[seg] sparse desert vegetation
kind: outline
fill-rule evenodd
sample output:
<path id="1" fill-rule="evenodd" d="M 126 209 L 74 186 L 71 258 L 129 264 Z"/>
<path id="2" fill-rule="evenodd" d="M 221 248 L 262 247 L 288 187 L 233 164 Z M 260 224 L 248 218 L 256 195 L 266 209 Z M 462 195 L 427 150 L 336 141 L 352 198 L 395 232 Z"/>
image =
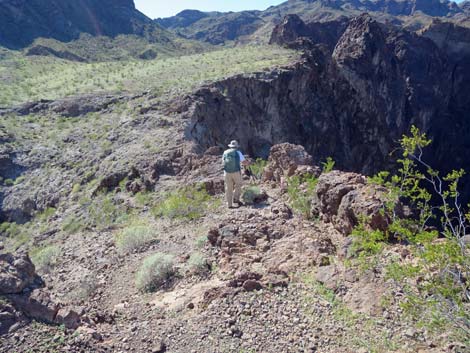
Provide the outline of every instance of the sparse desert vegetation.
<path id="1" fill-rule="evenodd" d="M 25 57 L 18 53 L 11 52 L 7 57 L 0 60 L 0 106 L 7 106 L 40 99 L 52 99 L 86 93 L 109 92 L 137 92 L 148 90 L 158 95 L 171 91 L 175 93 L 183 93 L 191 90 L 202 83 L 216 80 L 236 74 L 253 72 L 278 65 L 284 65 L 294 60 L 299 55 L 292 51 L 274 46 L 244 46 L 185 56 L 164 58 L 146 61 L 142 60 L 133 60 L 87 63 L 72 62 L 52 57 L 43 57 L 37 56 Z"/>

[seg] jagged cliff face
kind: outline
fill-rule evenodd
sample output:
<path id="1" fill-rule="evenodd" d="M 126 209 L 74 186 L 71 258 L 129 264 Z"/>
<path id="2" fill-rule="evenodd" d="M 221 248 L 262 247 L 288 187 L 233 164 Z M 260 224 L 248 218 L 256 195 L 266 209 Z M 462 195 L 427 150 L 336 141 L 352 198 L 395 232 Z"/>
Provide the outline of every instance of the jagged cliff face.
<path id="1" fill-rule="evenodd" d="M 431 16 L 436 16 L 443 17 L 450 16 L 462 12 L 462 10 L 455 2 L 446 0 L 318 0 L 324 6 L 340 9 L 352 9 L 364 11 L 384 12 L 396 16 L 411 16 L 418 12 Z M 291 0 L 291 2 L 315 2 L 310 0 Z"/>
<path id="2" fill-rule="evenodd" d="M 53 38 L 62 41 L 68 41 L 78 38 L 81 32 L 96 35 L 115 36 L 119 34 L 133 34 L 150 36 L 157 27 L 150 19 L 136 10 L 133 0 L 85 0 L 79 1 L 67 0 L 0 0 L 0 45 L 15 49 L 27 46 L 39 37 Z"/>
<path id="3" fill-rule="evenodd" d="M 308 28 L 313 28 L 312 34 L 319 33 L 320 25 L 304 25 L 299 18 L 290 17 L 294 24 L 287 19 L 275 31 L 272 41 L 283 42 L 282 35 L 276 39 L 276 34 L 288 34 L 292 46 L 302 46 L 309 48 L 302 63 L 273 73 L 231 78 L 212 86 L 200 90 L 188 105 L 186 113 L 193 121 L 187 130 L 187 136 L 195 140 L 201 150 L 214 145 L 223 145 L 230 139 L 239 138 L 249 154 L 264 156 L 270 145 L 286 141 L 303 145 L 316 161 L 331 155 L 341 168 L 369 173 L 390 167 L 394 158 L 389 155 L 397 145 L 397 140 L 414 124 L 434 138 L 432 149 L 433 158 L 440 168 L 463 167 L 470 156 L 470 149 L 466 147 L 470 136 L 468 113 L 464 108 L 470 104 L 470 99 L 463 94 L 469 87 L 468 55 L 458 58 L 446 54 L 432 40 L 409 32 L 398 30 L 379 24 L 365 14 L 350 21 L 334 46 L 316 42 L 322 36 L 308 36 Z M 305 37 L 295 39 L 295 22 Z M 341 21 L 336 24 L 340 33 Z M 327 23 L 325 28 L 331 27 L 333 23 Z"/>
<path id="4" fill-rule="evenodd" d="M 452 1 L 444 0 L 290 0 L 276 6 L 272 6 L 264 11 L 247 11 L 235 13 L 221 13 L 217 12 L 207 13 L 198 11 L 188 10 L 182 12 L 173 17 L 156 20 L 159 24 L 188 38 L 201 40 L 216 44 L 229 40 L 236 40 L 243 43 L 248 42 L 263 42 L 267 41 L 272 30 L 286 15 L 295 14 L 301 17 L 304 21 L 327 22 L 343 17 L 352 18 L 366 12 L 379 21 L 392 23 L 398 26 L 404 26 L 415 30 L 422 28 L 436 17 L 466 25 L 470 24 L 469 16 L 470 12 L 468 3 L 463 3 L 459 5 Z"/>

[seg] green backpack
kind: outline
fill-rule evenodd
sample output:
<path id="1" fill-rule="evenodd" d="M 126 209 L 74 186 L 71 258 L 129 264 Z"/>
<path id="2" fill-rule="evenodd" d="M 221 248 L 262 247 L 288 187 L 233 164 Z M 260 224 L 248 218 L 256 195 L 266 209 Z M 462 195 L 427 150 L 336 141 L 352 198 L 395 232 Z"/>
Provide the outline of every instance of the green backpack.
<path id="1" fill-rule="evenodd" d="M 224 171 L 227 173 L 233 173 L 241 171 L 240 164 L 240 157 L 238 152 L 235 148 L 230 150 L 226 151 L 223 156 Z"/>

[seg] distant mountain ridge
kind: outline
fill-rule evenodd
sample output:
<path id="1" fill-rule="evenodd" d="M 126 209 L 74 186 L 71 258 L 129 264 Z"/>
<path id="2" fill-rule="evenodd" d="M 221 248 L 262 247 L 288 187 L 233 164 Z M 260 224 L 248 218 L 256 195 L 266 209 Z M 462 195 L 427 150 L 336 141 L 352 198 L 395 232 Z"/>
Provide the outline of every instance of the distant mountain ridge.
<path id="1" fill-rule="evenodd" d="M 161 27 L 149 18 L 137 10 L 133 0 L 4 0 L 0 0 L 0 45 L 12 49 L 19 49 L 30 45 L 35 39 L 40 37 L 57 39 L 62 42 L 67 42 L 79 38 L 81 33 L 87 33 L 93 36 L 102 35 L 112 37 L 122 34 L 132 34 L 145 37 L 152 41 L 166 39 Z"/>
<path id="2" fill-rule="evenodd" d="M 249 11 L 224 13 L 216 12 L 203 12 L 195 10 L 185 10 L 173 17 L 154 20 L 161 26 L 187 38 L 206 41 L 212 44 L 220 44 L 226 41 L 237 40 L 242 41 L 267 41 L 274 26 L 281 21 L 284 16 L 290 14 L 298 14 L 303 20 L 312 21 L 330 21 L 344 16 L 349 17 L 357 16 L 364 12 L 370 13 L 373 17 L 382 22 L 389 22 L 416 30 L 424 27 L 437 17 L 465 25 L 470 25 L 470 1 L 466 1 L 460 4 L 447 0 L 289 0 L 279 5 L 270 7 L 263 11 Z M 240 25 L 244 28 L 235 28 Z"/>

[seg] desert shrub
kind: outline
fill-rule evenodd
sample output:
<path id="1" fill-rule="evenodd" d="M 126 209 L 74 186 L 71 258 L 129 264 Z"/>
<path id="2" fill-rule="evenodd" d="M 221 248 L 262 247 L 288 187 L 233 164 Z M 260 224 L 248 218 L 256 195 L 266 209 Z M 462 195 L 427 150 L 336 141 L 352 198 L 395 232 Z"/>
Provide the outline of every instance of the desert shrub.
<path id="1" fill-rule="evenodd" d="M 197 274 L 202 274 L 208 271 L 209 269 L 208 265 L 207 260 L 201 253 L 197 252 L 194 253 L 193 252 L 187 262 L 187 266 L 190 271 L 191 272 Z"/>
<path id="2" fill-rule="evenodd" d="M 69 215 L 69 216 L 65 218 L 62 224 L 62 230 L 67 233 L 70 234 L 74 234 L 84 229 L 86 226 L 82 220 L 74 215 Z"/>
<path id="3" fill-rule="evenodd" d="M 322 165 L 322 171 L 323 173 L 327 173 L 331 172 L 334 168 L 335 164 L 335 162 L 332 157 L 327 157 L 326 161 L 321 163 Z"/>
<path id="4" fill-rule="evenodd" d="M 141 206 L 141 207 L 150 205 L 152 203 L 153 199 L 153 193 L 149 192 L 140 192 L 135 195 L 135 200 L 137 204 L 137 205 Z"/>
<path id="5" fill-rule="evenodd" d="M 45 209 L 37 215 L 38 219 L 41 220 L 46 221 L 50 219 L 55 213 L 56 212 L 56 208 L 52 207 L 48 207 Z"/>
<path id="6" fill-rule="evenodd" d="M 137 250 L 141 248 L 147 244 L 156 240 L 156 233 L 154 229 L 147 225 L 143 224 L 135 224 L 126 227 L 120 231 L 116 237 L 116 245 L 119 250 L 124 252 L 129 251 L 133 251 Z"/>
<path id="7" fill-rule="evenodd" d="M 202 217 L 208 208 L 211 198 L 203 186 L 189 186 L 169 193 L 164 198 L 153 210 L 153 214 L 157 217 L 165 217 L 173 219 L 184 218 L 192 220 Z"/>
<path id="8" fill-rule="evenodd" d="M 314 191 L 318 181 L 318 178 L 311 176 L 293 176 L 288 179 L 288 184 L 287 191 L 292 209 L 300 214 L 307 219 L 312 219 L 311 206 L 311 202 L 313 197 Z"/>
<path id="9" fill-rule="evenodd" d="M 207 242 L 208 240 L 207 236 L 205 235 L 201 235 L 203 236 L 198 237 L 195 242 L 195 246 L 199 249 L 203 248 Z"/>
<path id="10" fill-rule="evenodd" d="M 84 205 L 88 224 L 99 229 L 104 229 L 127 222 L 130 216 L 127 211 L 124 205 L 116 203 L 113 199 L 111 193 L 101 192 L 93 198 L 88 200 Z"/>
<path id="11" fill-rule="evenodd" d="M 14 237 L 20 235 L 21 231 L 21 227 L 16 223 L 12 222 L 3 222 L 5 223 L 0 224 L 0 234 L 5 236 L 8 237 Z"/>
<path id="12" fill-rule="evenodd" d="M 263 158 L 258 158 L 258 159 L 247 167 L 247 168 L 254 177 L 259 180 L 261 179 L 264 171 L 268 163 L 267 161 L 262 159 Z"/>
<path id="13" fill-rule="evenodd" d="M 149 292 L 155 291 L 169 281 L 175 273 L 174 258 L 172 255 L 160 253 L 157 253 L 146 258 L 143 263 L 136 276 L 136 286 L 140 291 Z"/>
<path id="14" fill-rule="evenodd" d="M 31 258 L 35 266 L 42 271 L 46 271 L 58 264 L 58 261 L 61 254 L 60 247 L 52 245 L 42 248 L 41 248 L 31 252 Z"/>
<path id="15" fill-rule="evenodd" d="M 15 184 L 14 180 L 10 179 L 12 178 L 8 178 L 4 180 L 4 185 L 7 186 L 13 186 Z"/>
<path id="16" fill-rule="evenodd" d="M 244 189 L 242 196 L 242 199 L 244 203 L 249 204 L 254 204 L 257 198 L 262 194 L 261 190 L 258 186 L 252 185 Z"/>
<path id="17" fill-rule="evenodd" d="M 390 238 L 407 243 L 414 257 L 413 262 L 398 259 L 388 264 L 386 269 L 387 275 L 403 288 L 406 295 L 401 304 L 405 312 L 418 324 L 433 330 L 451 328 L 454 334 L 463 337 L 470 337 L 470 263 L 469 249 L 463 240 L 468 234 L 470 217 L 468 211 L 464 210 L 459 202 L 458 182 L 464 174 L 464 170 L 452 171 L 443 177 L 423 160 L 423 149 L 432 142 L 413 125 L 409 136 L 403 136 L 400 142 L 402 154 L 398 162 L 400 166 L 396 175 L 383 172 L 370 179 L 371 183 L 383 185 L 388 189 L 390 198 L 385 204 L 383 212 L 391 215 L 390 225 L 383 235 L 377 237 L 377 232 L 363 229 L 356 232 L 355 246 L 360 249 L 360 256 L 366 257 L 372 253 L 379 253 L 383 247 L 383 242 Z M 395 213 L 394 200 L 403 200 L 419 213 L 414 219 L 400 219 Z M 437 228 L 428 227 L 430 221 L 439 223 Z"/>

